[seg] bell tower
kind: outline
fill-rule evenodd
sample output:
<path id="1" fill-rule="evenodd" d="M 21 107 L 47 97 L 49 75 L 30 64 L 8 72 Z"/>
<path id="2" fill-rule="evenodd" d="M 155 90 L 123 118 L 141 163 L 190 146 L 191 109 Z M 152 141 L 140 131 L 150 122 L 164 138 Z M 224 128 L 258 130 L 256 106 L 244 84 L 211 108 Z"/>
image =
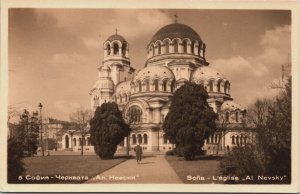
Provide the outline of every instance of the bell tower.
<path id="1" fill-rule="evenodd" d="M 135 69 L 130 66 L 129 49 L 129 45 L 127 41 L 120 35 L 118 33 L 116 28 L 115 33 L 115 34 L 110 36 L 104 43 L 104 55 L 103 64 L 101 65 L 109 67 L 110 71 L 110 75 L 115 85 L 119 83 L 124 81 L 131 80 L 133 76 Z"/>

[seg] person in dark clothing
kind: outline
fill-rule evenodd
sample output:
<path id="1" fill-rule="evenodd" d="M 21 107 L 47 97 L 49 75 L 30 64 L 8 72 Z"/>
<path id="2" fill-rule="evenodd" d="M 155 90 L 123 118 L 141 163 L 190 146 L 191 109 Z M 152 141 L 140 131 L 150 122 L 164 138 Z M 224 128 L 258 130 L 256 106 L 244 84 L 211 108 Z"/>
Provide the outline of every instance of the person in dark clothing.
<path id="1" fill-rule="evenodd" d="M 136 155 L 137 163 L 140 164 L 142 159 L 142 151 L 143 153 L 142 148 L 139 144 L 134 148 L 134 150 L 136 153 Z"/>

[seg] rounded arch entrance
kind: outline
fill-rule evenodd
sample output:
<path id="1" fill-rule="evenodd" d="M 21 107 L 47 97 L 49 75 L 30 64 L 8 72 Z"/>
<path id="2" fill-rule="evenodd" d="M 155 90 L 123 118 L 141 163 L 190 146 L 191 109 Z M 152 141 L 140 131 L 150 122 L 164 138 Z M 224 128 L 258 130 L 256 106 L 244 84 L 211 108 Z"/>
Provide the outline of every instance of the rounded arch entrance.
<path id="1" fill-rule="evenodd" d="M 69 136 L 67 134 L 65 137 L 65 148 L 69 148 L 70 147 L 69 142 Z"/>

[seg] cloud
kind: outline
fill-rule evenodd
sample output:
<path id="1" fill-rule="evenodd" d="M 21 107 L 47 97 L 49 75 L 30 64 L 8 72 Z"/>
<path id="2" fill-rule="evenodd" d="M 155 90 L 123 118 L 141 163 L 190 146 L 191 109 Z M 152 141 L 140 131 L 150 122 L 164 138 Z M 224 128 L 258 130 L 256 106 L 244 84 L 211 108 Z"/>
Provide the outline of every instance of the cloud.
<path id="1" fill-rule="evenodd" d="M 81 38 L 87 47 L 94 48 L 101 46 L 106 39 L 106 38 L 115 33 L 115 28 L 119 29 L 117 33 L 122 35 L 128 39 L 137 39 L 146 35 L 151 35 L 158 29 L 164 25 L 170 22 L 170 18 L 167 13 L 165 13 L 159 10 L 149 10 L 143 9 L 139 10 L 121 9 L 103 9 L 91 10 L 87 11 L 83 9 L 79 9 L 59 10 L 54 11 L 49 9 L 45 9 L 43 10 L 39 10 L 38 13 L 43 14 L 51 15 L 52 17 L 56 18 L 57 24 L 61 29 L 66 29 Z"/>
<path id="2" fill-rule="evenodd" d="M 211 66 L 215 68 L 226 76 L 230 80 L 232 87 L 231 86 L 232 95 L 236 100 L 246 105 L 252 104 L 254 100 L 258 98 L 270 98 L 277 94 L 278 91 L 270 88 L 271 84 L 275 81 L 280 79 L 281 75 L 281 66 L 291 64 L 291 29 L 289 25 L 284 25 L 271 30 L 267 30 L 261 37 L 260 41 L 261 51 L 259 54 L 247 57 L 243 56 L 234 56 L 230 58 L 222 59 L 216 59 L 211 61 Z"/>
<path id="3" fill-rule="evenodd" d="M 53 114 L 57 117 L 58 114 L 59 116 L 59 118 L 67 120 L 69 120 L 70 114 L 83 107 L 78 103 L 74 102 L 72 102 L 63 100 L 59 100 L 54 103 L 54 107 Z"/>
<path id="4" fill-rule="evenodd" d="M 75 52 L 73 53 L 69 53 L 71 54 L 65 53 L 58 53 L 54 54 L 51 60 L 50 61 L 51 65 L 55 66 L 64 67 L 74 68 L 74 66 L 82 66 L 86 64 L 86 57 Z"/>

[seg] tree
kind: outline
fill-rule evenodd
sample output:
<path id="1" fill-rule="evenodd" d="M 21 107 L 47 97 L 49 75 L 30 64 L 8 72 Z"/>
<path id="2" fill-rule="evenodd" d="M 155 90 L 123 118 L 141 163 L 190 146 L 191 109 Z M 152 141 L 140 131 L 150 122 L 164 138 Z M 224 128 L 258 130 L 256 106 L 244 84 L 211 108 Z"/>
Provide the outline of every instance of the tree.
<path id="1" fill-rule="evenodd" d="M 254 144 L 243 147 L 238 147 L 232 150 L 232 151 L 221 163 L 221 167 L 223 175 L 229 175 L 233 174 L 237 176 L 242 176 L 249 175 L 249 168 L 251 165 L 252 175 L 279 176 L 285 176 L 285 179 L 279 183 L 283 184 L 290 183 L 291 179 L 291 77 L 282 89 L 280 93 L 274 100 L 257 100 L 251 108 L 249 109 L 248 120 L 255 130 L 255 139 Z M 243 160 L 238 160 L 238 162 L 234 162 L 238 158 L 243 158 Z M 229 164 L 233 168 L 227 168 Z"/>
<path id="2" fill-rule="evenodd" d="M 219 117 L 219 122 L 217 126 L 216 132 L 214 133 L 216 133 L 218 137 L 217 146 L 216 155 L 218 156 L 220 148 L 221 139 L 228 133 L 229 129 L 228 126 L 229 128 L 229 122 L 226 122 L 225 117 L 224 119 L 224 114 L 226 113 L 220 112 L 221 116 L 222 115 L 220 119 Z"/>
<path id="3" fill-rule="evenodd" d="M 38 146 L 39 129 L 39 125 L 38 118 L 37 119 L 38 114 L 37 112 L 33 112 L 31 116 L 28 111 L 25 109 L 23 114 L 20 116 L 20 120 L 18 124 L 14 125 L 10 124 L 11 129 L 11 136 L 15 139 L 20 143 L 21 143 L 27 156 L 31 156 L 36 153 Z"/>
<path id="4" fill-rule="evenodd" d="M 112 159 L 117 148 L 117 145 L 121 143 L 124 138 L 130 133 L 130 129 L 123 119 L 121 111 L 118 108 L 117 104 L 113 102 L 107 102 L 109 103 L 104 103 L 96 109 L 94 116 L 90 121 L 91 131 L 91 142 L 94 146 L 96 154 L 102 159 Z"/>
<path id="5" fill-rule="evenodd" d="M 9 138 L 7 146 L 8 146 L 7 154 L 7 177 L 8 183 L 17 183 L 18 181 L 18 177 L 24 174 L 25 170 L 23 161 L 22 160 L 24 156 L 24 150 L 23 141 L 20 141 L 20 138 L 12 137 L 13 138 Z"/>
<path id="6" fill-rule="evenodd" d="M 83 109 L 78 109 L 77 111 L 71 114 L 70 119 L 72 123 L 72 126 L 71 126 L 75 131 L 80 133 L 81 137 L 81 143 L 80 141 L 81 147 L 81 155 L 83 155 L 84 140 L 86 135 L 89 133 L 89 122 L 91 118 L 91 111 Z"/>
<path id="7" fill-rule="evenodd" d="M 206 91 L 203 86 L 193 83 L 187 82 L 175 92 L 171 100 L 171 106 L 163 125 L 163 128 L 167 138 L 176 145 L 176 151 L 178 155 L 183 155 L 186 160 L 190 160 L 193 159 L 196 153 L 199 152 L 204 144 L 204 140 L 212 133 L 216 130 L 216 125 L 215 120 L 217 116 L 207 102 L 208 95 Z"/>

